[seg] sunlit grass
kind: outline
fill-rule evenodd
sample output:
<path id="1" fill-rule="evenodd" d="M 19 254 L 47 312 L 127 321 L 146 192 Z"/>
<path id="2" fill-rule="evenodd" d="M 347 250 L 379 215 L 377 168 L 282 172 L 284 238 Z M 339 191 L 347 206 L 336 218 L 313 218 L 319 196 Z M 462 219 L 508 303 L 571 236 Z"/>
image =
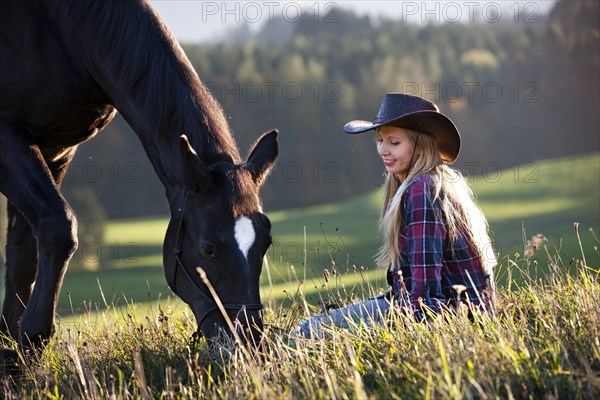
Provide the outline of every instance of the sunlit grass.
<path id="1" fill-rule="evenodd" d="M 155 218 L 153 219 L 125 220 L 123 221 L 112 221 L 107 225 L 105 235 L 105 243 L 109 244 L 116 243 L 127 243 L 131 242 L 143 245 L 162 245 L 168 222 L 166 218 Z"/>
<path id="2" fill-rule="evenodd" d="M 356 324 L 350 329 L 331 329 L 324 340 L 295 339 L 288 334 L 305 313 L 305 297 L 301 289 L 289 295 L 290 304 L 267 303 L 263 345 L 260 350 L 248 352 L 237 349 L 229 342 L 219 342 L 210 347 L 203 339 L 195 343 L 191 339 L 196 323 L 180 302 L 167 298 L 149 307 L 133 304 L 85 313 L 70 321 L 60 320 L 57 333 L 40 359 L 22 367 L 23 374 L 17 378 L 3 378 L 2 398 L 104 398 L 127 399 L 150 398 L 255 398 L 260 399 L 283 398 L 392 398 L 551 398 L 596 399 L 600 394 L 600 269 L 575 260 L 576 273 L 567 274 L 559 256 L 548 249 L 539 249 L 546 257 L 549 273 L 542 279 L 526 277 L 513 289 L 498 288 L 498 316 L 477 315 L 472 322 L 464 315 L 447 315 L 420 324 L 397 313 L 384 325 L 368 328 Z M 345 298 L 345 290 L 331 281 L 321 282 L 320 295 Z M 524 271 L 533 260 L 521 257 L 506 259 L 504 268 Z M 365 285 L 354 296 L 367 298 L 379 290 Z"/>
<path id="3" fill-rule="evenodd" d="M 529 201 L 518 200 L 514 200 L 493 202 L 489 201 L 484 204 L 486 216 L 490 221 L 499 221 L 503 219 L 521 219 L 525 215 L 529 218 L 533 218 L 546 215 L 573 211 L 581 209 L 586 204 L 587 200 L 567 199 L 533 199 Z"/>

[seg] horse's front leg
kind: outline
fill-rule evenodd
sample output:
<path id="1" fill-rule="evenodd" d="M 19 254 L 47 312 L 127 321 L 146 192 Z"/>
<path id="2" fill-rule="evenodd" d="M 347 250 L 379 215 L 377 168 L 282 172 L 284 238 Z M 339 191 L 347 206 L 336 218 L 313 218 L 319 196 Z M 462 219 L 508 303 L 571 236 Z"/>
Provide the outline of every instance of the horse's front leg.
<path id="1" fill-rule="evenodd" d="M 6 251 L 5 294 L 0 323 L 0 331 L 13 339 L 18 339 L 19 329 L 19 322 L 29 301 L 37 271 L 38 258 L 37 253 L 37 245 L 29 224 L 22 215 L 13 205 L 9 203 L 8 210 L 8 225 Z"/>
<path id="2" fill-rule="evenodd" d="M 53 334 L 54 315 L 63 277 L 69 261 L 77 246 L 76 221 L 73 212 L 60 193 L 57 184 L 40 151 L 28 130 L 14 125 L 0 124 L 0 189 L 5 195 L 10 203 L 18 210 L 29 224 L 37 245 L 38 265 L 35 282 L 29 301 L 25 306 L 25 310 L 20 321 L 19 342 L 21 349 L 42 349 L 44 344 Z"/>

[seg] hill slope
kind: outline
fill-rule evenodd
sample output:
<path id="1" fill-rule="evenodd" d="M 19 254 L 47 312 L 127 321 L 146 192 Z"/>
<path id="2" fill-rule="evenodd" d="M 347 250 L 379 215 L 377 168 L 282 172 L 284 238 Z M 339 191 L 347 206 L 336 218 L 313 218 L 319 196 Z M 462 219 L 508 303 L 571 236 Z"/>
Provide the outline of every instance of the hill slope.
<path id="1" fill-rule="evenodd" d="M 581 252 L 573 226 L 573 222 L 580 222 L 579 229 L 588 265 L 596 268 L 600 265 L 599 244 L 589 229 L 597 236 L 600 230 L 600 153 L 590 155 L 541 161 L 500 171 L 488 165 L 486 175 L 472 180 L 472 186 L 489 221 L 500 257 L 498 277 L 500 285 L 506 280 L 507 257 L 523 256 L 525 240 L 541 232 L 547 239 L 551 255 L 555 255 L 555 247 L 566 264 L 570 258 L 581 258 Z M 274 245 L 268 251 L 268 265 L 263 269 L 262 281 L 264 298 L 278 300 L 286 297 L 300 288 L 306 293 L 326 290 L 323 279 L 324 268 L 333 274 L 334 267 L 341 275 L 333 276 L 331 286 L 350 290 L 356 283 L 371 284 L 384 288 L 384 273 L 374 268 L 372 259 L 380 244 L 377 223 L 382 193 L 375 191 L 362 196 L 333 204 L 301 209 L 269 213 L 273 226 Z M 79 308 L 84 300 L 92 304 L 103 304 L 100 286 L 108 303 L 123 302 L 123 296 L 142 302 L 155 300 L 161 292 L 163 297 L 171 293 L 165 282 L 161 265 L 162 242 L 167 221 L 163 219 L 113 221 L 108 227 L 105 245 L 84 244 L 77 253 L 87 252 L 87 256 L 100 257 L 103 270 L 67 274 L 60 302 L 61 309 Z"/>

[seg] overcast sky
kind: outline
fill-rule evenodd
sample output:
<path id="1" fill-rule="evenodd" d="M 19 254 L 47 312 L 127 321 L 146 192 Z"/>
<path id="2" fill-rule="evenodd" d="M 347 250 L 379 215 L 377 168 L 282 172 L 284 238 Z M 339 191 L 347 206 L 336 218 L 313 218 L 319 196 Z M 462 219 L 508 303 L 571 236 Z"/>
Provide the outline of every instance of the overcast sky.
<path id="1" fill-rule="evenodd" d="M 346 1 L 226 1 L 171 0 L 150 0 L 181 42 L 190 43 L 202 43 L 217 40 L 225 35 L 229 29 L 241 24 L 248 24 L 252 30 L 256 30 L 275 18 L 283 18 L 292 23 L 302 16 L 310 15 L 316 22 L 335 22 L 337 10 L 350 9 L 360 14 L 376 17 L 383 16 L 396 19 L 403 22 L 420 23 L 432 22 L 447 23 L 482 21 L 494 22 L 505 21 L 536 23 L 536 16 L 548 13 L 555 0 L 529 1 L 479 1 L 475 0 L 453 1 L 370 1 L 364 0 Z"/>

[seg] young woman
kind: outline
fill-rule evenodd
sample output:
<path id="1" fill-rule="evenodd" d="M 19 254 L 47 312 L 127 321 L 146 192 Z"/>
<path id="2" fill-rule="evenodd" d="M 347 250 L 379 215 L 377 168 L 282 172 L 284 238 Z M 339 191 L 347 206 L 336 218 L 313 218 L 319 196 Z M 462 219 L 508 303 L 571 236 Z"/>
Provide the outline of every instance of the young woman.
<path id="1" fill-rule="evenodd" d="M 355 134 L 375 130 L 377 149 L 387 172 L 380 226 L 384 241 L 377 257 L 377 265 L 388 269 L 388 282 L 391 287 L 391 295 L 384 295 L 303 320 L 293 334 L 308 337 L 321 336 L 323 324 L 345 327 L 352 321 L 370 324 L 382 320 L 391 309 L 400 309 L 413 314 L 418 321 L 449 309 L 455 309 L 463 305 L 471 311 L 477 309 L 492 313 L 495 306 L 494 301 L 493 267 L 496 263 L 485 217 L 475 202 L 471 190 L 461 173 L 448 166 L 457 159 L 461 143 L 460 134 L 452 121 L 440 112 L 435 104 L 418 97 L 402 94 L 386 94 L 374 122 L 354 120 L 344 126 L 345 132 Z"/>

